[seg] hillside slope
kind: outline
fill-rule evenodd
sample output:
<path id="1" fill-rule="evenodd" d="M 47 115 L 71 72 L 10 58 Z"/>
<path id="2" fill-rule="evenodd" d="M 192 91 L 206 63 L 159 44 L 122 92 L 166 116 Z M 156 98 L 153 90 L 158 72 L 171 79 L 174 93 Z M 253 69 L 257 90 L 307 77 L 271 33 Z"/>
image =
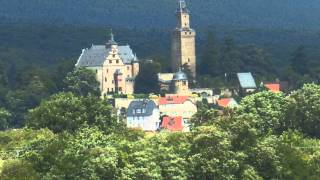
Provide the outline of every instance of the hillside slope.
<path id="1" fill-rule="evenodd" d="M 9 0 L 0 0 L 0 17 L 9 19 L 51 23 L 86 24 L 91 24 L 111 26 L 149 28 L 172 27 L 174 24 L 173 14 L 177 5 L 174 0 L 53 0 Z M 187 0 L 193 15 L 193 22 L 196 27 L 204 27 L 212 25 L 223 26 L 261 28 L 300 29 L 320 29 L 320 4 L 318 0 L 310 0 L 306 1 L 296 0 L 219 0 Z"/>

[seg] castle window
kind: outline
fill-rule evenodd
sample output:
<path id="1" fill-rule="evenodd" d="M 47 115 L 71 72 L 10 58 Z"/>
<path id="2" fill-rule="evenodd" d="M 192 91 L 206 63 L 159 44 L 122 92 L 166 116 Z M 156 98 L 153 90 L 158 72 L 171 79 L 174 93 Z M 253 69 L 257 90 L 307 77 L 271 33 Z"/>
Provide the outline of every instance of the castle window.
<path id="1" fill-rule="evenodd" d="M 109 60 L 109 63 L 112 64 L 112 60 Z"/>
<path id="2" fill-rule="evenodd" d="M 122 91 L 122 87 L 119 87 L 119 91 Z"/>
<path id="3" fill-rule="evenodd" d="M 187 35 L 187 32 L 185 32 L 185 35 Z"/>
<path id="4" fill-rule="evenodd" d="M 96 70 L 96 73 L 98 73 L 98 70 Z"/>
<path id="5" fill-rule="evenodd" d="M 116 60 L 117 65 L 119 62 L 119 60 Z"/>
<path id="6" fill-rule="evenodd" d="M 114 88 L 111 88 L 111 92 L 115 91 L 114 90 Z"/>
<path id="7" fill-rule="evenodd" d="M 185 23 L 185 26 L 187 26 L 187 23 Z"/>
<path id="8" fill-rule="evenodd" d="M 105 76 L 105 82 L 107 82 L 107 78 Z"/>
<path id="9" fill-rule="evenodd" d="M 113 58 L 115 58 L 115 55 L 113 53 Z"/>
<path id="10" fill-rule="evenodd" d="M 188 60 L 189 64 L 191 60 L 190 59 L 189 57 Z"/>
<path id="11" fill-rule="evenodd" d="M 187 84 L 186 81 L 183 81 L 183 85 L 186 85 Z"/>
<path id="12" fill-rule="evenodd" d="M 107 73 L 110 71 L 107 69 L 106 72 Z"/>
<path id="13" fill-rule="evenodd" d="M 193 32 L 188 33 L 191 35 L 192 33 Z"/>
<path id="14" fill-rule="evenodd" d="M 112 80 L 112 84 L 114 84 L 114 80 Z M 112 89 L 112 91 L 113 91 L 113 90 Z"/>
<path id="15" fill-rule="evenodd" d="M 127 70 L 130 70 L 130 68 L 131 67 L 127 66 Z"/>

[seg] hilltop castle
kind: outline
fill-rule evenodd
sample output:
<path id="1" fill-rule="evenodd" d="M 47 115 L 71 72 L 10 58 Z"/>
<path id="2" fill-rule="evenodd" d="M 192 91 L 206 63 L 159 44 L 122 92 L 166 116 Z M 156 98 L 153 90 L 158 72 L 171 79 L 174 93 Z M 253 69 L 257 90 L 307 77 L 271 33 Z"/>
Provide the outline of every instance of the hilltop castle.
<path id="1" fill-rule="evenodd" d="M 100 83 L 100 89 L 102 93 L 102 96 L 112 93 L 125 94 L 134 94 L 135 77 L 139 74 L 139 62 L 129 45 L 121 46 L 115 41 L 112 32 L 111 35 L 111 39 L 104 45 L 93 45 L 89 48 L 83 50 L 75 67 L 84 67 L 96 71 L 97 79 Z M 177 73 L 163 74 L 159 74 L 160 78 L 159 79 L 161 85 L 167 87 L 168 91 L 178 94 L 188 94 L 188 80 L 186 74 L 181 71 L 182 66 L 187 65 L 190 69 L 194 78 L 196 75 L 196 61 L 195 42 L 196 32 L 190 26 L 190 14 L 187 8 L 185 0 L 179 0 L 179 6 L 176 12 L 177 21 L 177 25 L 172 34 L 172 45 L 171 49 L 172 55 L 172 71 Z"/>
<path id="2" fill-rule="evenodd" d="M 84 67 L 96 71 L 97 79 L 100 83 L 100 89 L 103 95 L 107 95 L 108 93 L 129 94 L 133 94 L 134 90 L 134 81 L 139 72 L 139 63 L 138 59 L 131 49 L 129 45 L 119 46 L 115 40 L 113 35 L 111 32 L 111 38 L 106 45 L 92 45 L 92 47 L 88 49 L 83 49 L 82 53 L 79 58 L 76 67 Z"/>
<path id="3" fill-rule="evenodd" d="M 196 57 L 195 42 L 196 32 L 190 26 L 190 13 L 187 7 L 185 0 L 179 0 L 179 8 L 178 8 L 176 13 L 177 21 L 177 25 L 172 34 L 172 45 L 171 49 L 172 57 L 172 68 L 173 72 L 177 72 L 182 65 L 188 65 L 194 77 L 196 76 Z"/>

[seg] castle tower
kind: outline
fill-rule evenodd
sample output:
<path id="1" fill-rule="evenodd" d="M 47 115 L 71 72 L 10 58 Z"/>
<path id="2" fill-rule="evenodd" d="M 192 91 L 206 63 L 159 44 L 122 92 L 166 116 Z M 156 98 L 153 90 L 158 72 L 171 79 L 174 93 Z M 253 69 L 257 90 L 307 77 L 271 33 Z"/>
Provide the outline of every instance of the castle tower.
<path id="1" fill-rule="evenodd" d="M 172 55 L 172 71 L 174 72 L 178 71 L 180 67 L 186 64 L 189 66 L 192 73 L 195 78 L 196 74 L 196 59 L 195 40 L 196 34 L 195 30 L 191 29 L 190 24 L 190 14 L 188 9 L 187 8 L 185 0 L 179 0 L 179 7 L 176 13 L 177 21 L 177 26 L 173 32 L 172 35 L 172 43 L 171 47 Z"/>
<path id="2" fill-rule="evenodd" d="M 187 95 L 189 94 L 188 79 L 186 74 L 185 74 L 180 67 L 178 72 L 174 74 L 172 82 L 172 89 L 173 93 L 180 95 Z"/>

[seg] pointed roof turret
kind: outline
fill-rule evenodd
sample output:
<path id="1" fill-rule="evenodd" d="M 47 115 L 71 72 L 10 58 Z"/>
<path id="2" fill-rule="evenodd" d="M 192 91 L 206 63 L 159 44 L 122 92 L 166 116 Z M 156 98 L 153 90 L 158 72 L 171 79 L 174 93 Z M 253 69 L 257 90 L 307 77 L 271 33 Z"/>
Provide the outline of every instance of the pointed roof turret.
<path id="1" fill-rule="evenodd" d="M 189 13 L 189 10 L 187 9 L 187 5 L 185 1 L 186 0 L 179 0 L 179 9 L 177 11 L 180 13 Z"/>
<path id="2" fill-rule="evenodd" d="M 107 44 L 110 45 L 117 45 L 117 43 L 114 38 L 114 33 L 113 35 L 112 28 L 110 34 L 110 39 Z"/>

